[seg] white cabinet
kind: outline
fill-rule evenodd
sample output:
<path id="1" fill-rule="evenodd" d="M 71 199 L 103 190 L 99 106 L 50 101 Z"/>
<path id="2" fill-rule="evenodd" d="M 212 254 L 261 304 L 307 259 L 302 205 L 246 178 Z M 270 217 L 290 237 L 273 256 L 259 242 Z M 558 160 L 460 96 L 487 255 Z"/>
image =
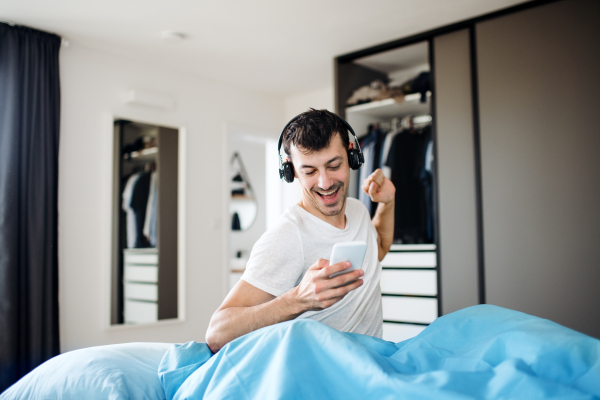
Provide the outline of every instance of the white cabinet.
<path id="1" fill-rule="evenodd" d="M 123 249 L 124 259 L 124 320 L 126 324 L 146 323 L 158 321 L 158 251 L 154 248 L 147 248 L 143 249 Z"/>
<path id="2" fill-rule="evenodd" d="M 436 245 L 393 245 L 391 250 L 381 262 L 383 269 L 380 282 L 382 294 L 383 320 L 383 338 L 390 341 L 399 342 L 415 336 L 438 317 L 438 287 Z"/>

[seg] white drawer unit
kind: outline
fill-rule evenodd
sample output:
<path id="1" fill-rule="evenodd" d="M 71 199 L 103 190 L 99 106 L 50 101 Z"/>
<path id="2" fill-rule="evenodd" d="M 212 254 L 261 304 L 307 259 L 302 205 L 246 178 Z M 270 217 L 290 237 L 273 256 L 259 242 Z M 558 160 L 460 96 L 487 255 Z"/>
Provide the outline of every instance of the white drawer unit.
<path id="1" fill-rule="evenodd" d="M 124 278 L 126 282 L 135 282 L 158 283 L 158 266 L 148 266 L 130 265 L 126 265 L 125 268 L 125 278 Z"/>
<path id="2" fill-rule="evenodd" d="M 397 343 L 411 338 L 417 335 L 427 327 L 423 325 L 404 324 L 400 324 L 390 323 L 383 322 L 383 336 L 384 340 L 392 341 Z"/>
<path id="3" fill-rule="evenodd" d="M 382 296 L 383 317 L 384 321 L 411 323 L 411 322 L 428 324 L 432 322 L 438 317 L 437 298 L 419 298 L 411 297 L 389 296 Z"/>
<path id="4" fill-rule="evenodd" d="M 158 321 L 158 304 L 155 302 L 146 302 L 131 300 L 125 300 L 124 308 L 125 314 L 125 324 L 133 324 L 146 323 Z"/>
<path id="5" fill-rule="evenodd" d="M 125 299 L 131 300 L 158 301 L 158 287 L 156 284 L 136 283 L 126 282 L 124 288 L 124 295 Z"/>
<path id="6" fill-rule="evenodd" d="M 151 248 L 145 249 L 126 249 L 123 251 L 124 257 L 124 290 L 123 294 L 124 298 L 124 317 L 125 323 L 134 324 L 153 322 L 158 320 L 158 267 L 158 253 L 157 249 Z"/>
<path id="7" fill-rule="evenodd" d="M 381 262 L 382 267 L 407 268 L 435 268 L 437 264 L 435 252 L 416 252 L 408 251 L 406 252 L 389 252 Z"/>
<path id="8" fill-rule="evenodd" d="M 146 265 L 158 265 L 158 253 L 156 249 L 125 249 L 124 252 L 124 263 L 127 265 L 137 264 Z"/>
<path id="9" fill-rule="evenodd" d="M 434 270 L 397 270 L 383 269 L 381 276 L 381 292 L 387 294 L 399 294 L 414 295 L 433 296 L 437 295 L 437 272 Z"/>
<path id="10" fill-rule="evenodd" d="M 383 268 L 380 283 L 382 293 L 383 323 L 383 338 L 390 341 L 397 342 L 416 336 L 438 317 L 438 283 L 436 245 L 393 245 L 391 250 L 381 262 Z"/>

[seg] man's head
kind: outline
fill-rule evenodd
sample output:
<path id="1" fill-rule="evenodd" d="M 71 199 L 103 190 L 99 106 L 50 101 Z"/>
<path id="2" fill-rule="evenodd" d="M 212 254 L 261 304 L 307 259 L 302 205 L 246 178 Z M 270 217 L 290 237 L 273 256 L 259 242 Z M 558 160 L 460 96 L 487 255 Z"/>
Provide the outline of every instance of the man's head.
<path id="1" fill-rule="evenodd" d="M 332 113 L 326 110 L 317 110 L 311 109 L 296 118 L 283 133 L 283 147 L 288 158 L 293 164 L 295 177 L 299 179 L 302 190 L 302 200 L 304 205 L 327 216 L 334 216 L 340 214 L 344 209 L 350 178 L 350 169 L 348 159 L 348 150 L 351 145 L 349 139 L 349 133 L 343 122 Z"/>

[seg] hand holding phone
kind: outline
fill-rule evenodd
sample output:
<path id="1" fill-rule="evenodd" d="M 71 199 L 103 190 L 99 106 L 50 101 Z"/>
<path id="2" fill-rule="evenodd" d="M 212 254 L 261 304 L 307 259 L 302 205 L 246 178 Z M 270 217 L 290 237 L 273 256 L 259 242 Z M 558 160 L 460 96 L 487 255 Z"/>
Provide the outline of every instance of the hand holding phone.
<path id="1" fill-rule="evenodd" d="M 332 274 L 329 278 L 332 278 L 336 276 L 360 269 L 362 267 L 367 247 L 366 242 L 360 241 L 355 241 L 351 242 L 339 242 L 334 245 L 330 259 L 329 265 L 337 264 L 337 263 L 345 261 L 350 261 L 351 265 L 349 269 Z"/>

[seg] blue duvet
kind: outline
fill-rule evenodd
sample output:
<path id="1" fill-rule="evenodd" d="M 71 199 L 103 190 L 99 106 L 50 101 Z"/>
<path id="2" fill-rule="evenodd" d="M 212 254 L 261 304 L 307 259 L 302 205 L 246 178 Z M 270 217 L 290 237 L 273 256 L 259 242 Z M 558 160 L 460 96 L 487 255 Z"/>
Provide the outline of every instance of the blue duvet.
<path id="1" fill-rule="evenodd" d="M 65 353 L 48 361 L 27 375 L 0 396 L 0 400 L 33 399 L 90 400 L 157 399 L 486 399 L 600 399 L 600 341 L 546 320 L 494 306 L 480 305 L 459 311 L 438 319 L 415 338 L 396 344 L 358 334 L 341 333 L 315 321 L 297 320 L 264 328 L 235 340 L 213 356 L 206 344 L 191 342 L 181 345 L 154 343 L 135 343 L 95 347 Z"/>
<path id="2" fill-rule="evenodd" d="M 546 320 L 494 306 L 484 305 L 461 310 L 438 319 L 418 336 L 397 344 L 358 334 L 341 333 L 315 321 L 297 320 L 261 329 L 235 340 L 213 356 L 206 344 L 193 342 L 172 346 L 163 357 L 158 372 L 167 399 L 429 399 L 541 399 L 587 399 L 600 398 L 600 341 Z"/>

